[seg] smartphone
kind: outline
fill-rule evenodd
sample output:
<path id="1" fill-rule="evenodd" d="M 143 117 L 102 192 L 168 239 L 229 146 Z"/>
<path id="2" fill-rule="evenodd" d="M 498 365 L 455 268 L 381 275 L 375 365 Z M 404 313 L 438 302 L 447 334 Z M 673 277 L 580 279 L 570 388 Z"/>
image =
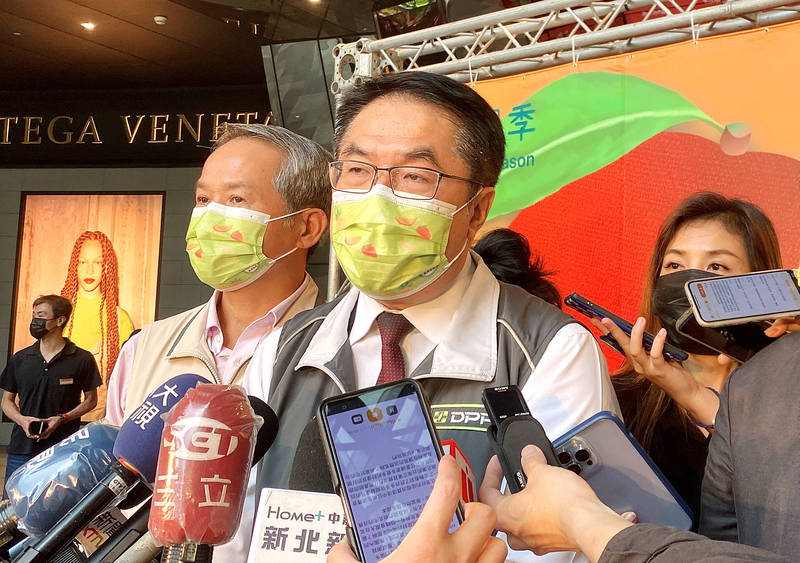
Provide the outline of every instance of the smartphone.
<path id="1" fill-rule="evenodd" d="M 692 511 L 681 498 L 651 459 L 621 422 L 610 412 L 604 411 L 595 415 L 559 438 L 553 443 L 560 465 L 583 477 L 603 503 L 618 513 L 632 511 L 636 513 L 640 522 L 672 526 L 685 530 L 691 529 L 693 519 Z"/>
<path id="2" fill-rule="evenodd" d="M 421 386 L 414 380 L 404 379 L 398 381 L 326 399 L 320 404 L 318 421 L 334 487 L 342 500 L 347 521 L 348 538 L 357 557 L 365 563 L 376 562 L 390 554 L 400 543 L 417 520 L 431 492 L 442 453 L 440 442 Z M 460 505 L 451 519 L 450 532 L 454 531 L 464 519 Z"/>
<path id="3" fill-rule="evenodd" d="M 587 317 L 599 319 L 606 318 L 610 319 L 625 333 L 630 337 L 633 326 L 631 323 L 614 314 L 576 293 L 572 293 L 564 299 L 564 303 Z M 685 361 L 688 357 L 688 353 L 665 341 L 663 352 L 664 358 L 668 360 Z M 649 353 L 652 347 L 654 336 L 646 331 L 643 336 L 642 343 L 645 351 Z M 620 345 L 611 336 L 607 334 L 608 338 L 602 340 L 617 351 L 623 350 Z M 610 344 L 611 339 L 615 342 L 616 346 Z"/>
<path id="4" fill-rule="evenodd" d="M 36 436 L 40 435 L 44 433 L 47 427 L 47 423 L 44 421 L 38 420 L 30 422 L 29 430 L 31 434 Z"/>
<path id="5" fill-rule="evenodd" d="M 715 277 L 686 282 L 685 290 L 698 323 L 702 326 L 715 327 L 740 324 L 784 317 L 800 316 L 800 293 L 794 273 L 790 270 L 771 270 L 732 276 Z"/>
<path id="6" fill-rule="evenodd" d="M 741 363 L 745 362 L 758 352 L 777 339 L 769 337 L 764 333 L 766 326 L 760 323 L 751 323 L 715 328 L 702 326 L 698 322 L 692 310 L 688 310 L 675 322 L 678 332 L 689 338 L 697 341 L 720 353 L 728 356 Z"/>
<path id="7" fill-rule="evenodd" d="M 521 452 L 526 445 L 531 444 L 540 447 L 550 465 L 557 465 L 555 451 L 542 426 L 532 415 L 518 386 L 517 385 L 483 389 L 482 400 L 490 421 L 487 435 L 491 448 L 498 457 L 508 486 L 513 494 L 525 488 L 527 482 L 527 478 L 521 465 Z"/>

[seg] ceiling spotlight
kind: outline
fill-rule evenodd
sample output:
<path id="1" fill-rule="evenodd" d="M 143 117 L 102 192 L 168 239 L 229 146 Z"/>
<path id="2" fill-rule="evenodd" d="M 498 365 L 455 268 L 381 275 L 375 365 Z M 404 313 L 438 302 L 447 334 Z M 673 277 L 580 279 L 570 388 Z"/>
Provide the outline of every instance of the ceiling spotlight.
<path id="1" fill-rule="evenodd" d="M 97 25 L 91 22 L 82 22 L 80 25 L 86 30 L 90 31 L 95 29 Z"/>
<path id="2" fill-rule="evenodd" d="M 155 15 L 153 19 L 156 24 L 159 25 L 165 25 L 168 19 L 166 16 L 160 15 Z"/>
<path id="3" fill-rule="evenodd" d="M 22 35 L 21 32 L 12 32 L 12 35 L 16 36 L 20 36 Z"/>

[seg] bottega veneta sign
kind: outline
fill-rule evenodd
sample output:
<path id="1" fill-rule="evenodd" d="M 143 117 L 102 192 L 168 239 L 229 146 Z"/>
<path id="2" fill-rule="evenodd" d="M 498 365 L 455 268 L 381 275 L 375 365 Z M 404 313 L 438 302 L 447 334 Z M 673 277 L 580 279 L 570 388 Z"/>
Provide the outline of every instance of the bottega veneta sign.
<path id="1" fill-rule="evenodd" d="M 270 114 L 265 88 L 260 86 L 175 90 L 58 92 L 0 92 L 0 166 L 49 165 L 86 165 L 113 164 L 123 166 L 180 166 L 201 164 L 224 123 L 270 123 Z"/>

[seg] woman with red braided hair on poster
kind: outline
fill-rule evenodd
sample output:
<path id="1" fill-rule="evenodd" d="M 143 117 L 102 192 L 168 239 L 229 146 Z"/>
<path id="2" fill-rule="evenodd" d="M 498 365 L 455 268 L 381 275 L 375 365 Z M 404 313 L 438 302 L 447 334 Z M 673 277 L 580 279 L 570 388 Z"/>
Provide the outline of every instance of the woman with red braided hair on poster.
<path id="1" fill-rule="evenodd" d="M 66 279 L 61 294 L 73 304 L 73 313 L 64 330 L 64 335 L 81 348 L 88 350 L 95 356 L 102 379 L 102 385 L 98 389 L 98 406 L 83 417 L 85 421 L 97 420 L 104 417 L 108 380 L 122 345 L 134 330 L 129 314 L 119 306 L 119 281 L 117 256 L 108 237 L 101 231 L 85 231 L 76 240 L 72 251 Z"/>

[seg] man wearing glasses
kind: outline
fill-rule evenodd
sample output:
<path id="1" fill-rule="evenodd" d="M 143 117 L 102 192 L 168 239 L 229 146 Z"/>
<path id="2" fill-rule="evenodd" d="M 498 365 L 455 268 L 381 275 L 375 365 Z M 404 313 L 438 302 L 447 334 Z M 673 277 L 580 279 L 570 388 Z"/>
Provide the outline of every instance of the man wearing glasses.
<path id="1" fill-rule="evenodd" d="M 301 432 L 323 398 L 405 377 L 417 378 L 426 390 L 442 440 L 454 439 L 469 461 L 479 483 L 491 454 L 485 433 L 489 421 L 480 402 L 483 388 L 512 384 L 519 385 L 533 413 L 553 439 L 600 410 L 618 410 L 604 360 L 591 334 L 563 312 L 515 286 L 499 283 L 478 255 L 469 250 L 489 211 L 504 157 L 504 136 L 500 121 L 491 107 L 469 87 L 442 76 L 416 72 L 383 76 L 355 88 L 345 96 L 337 112 L 334 142 L 335 159 L 330 168 L 332 190 L 331 241 L 339 261 L 353 288 L 339 299 L 299 315 L 267 339 L 256 353 L 246 376 L 258 382 L 281 419 L 279 434 L 262 465 L 260 487 L 285 487 Z"/>

